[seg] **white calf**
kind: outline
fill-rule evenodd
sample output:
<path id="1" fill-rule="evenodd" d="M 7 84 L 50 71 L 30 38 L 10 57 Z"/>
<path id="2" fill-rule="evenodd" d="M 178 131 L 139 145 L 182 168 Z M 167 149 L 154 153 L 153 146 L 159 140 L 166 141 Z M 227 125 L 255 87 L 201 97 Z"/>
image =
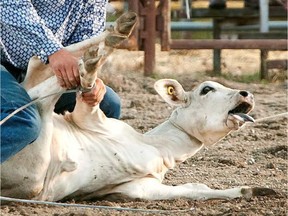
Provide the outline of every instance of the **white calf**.
<path id="1" fill-rule="evenodd" d="M 254 121 L 248 114 L 253 109 L 254 103 L 253 97 L 249 92 L 230 89 L 214 82 L 204 82 L 192 91 L 186 93 L 177 81 L 169 79 L 156 81 L 155 88 L 166 102 L 177 107 L 173 112 L 169 119 L 146 134 L 141 134 L 122 121 L 106 117 L 98 106 L 90 107 L 78 98 L 74 111 L 63 116 L 53 113 L 54 106 L 59 96 L 52 96 L 40 102 L 38 106 L 42 119 L 42 129 L 39 138 L 13 157 L 1 165 L 1 196 L 53 201 L 64 199 L 88 199 L 110 195 L 153 200 L 178 198 L 183 197 L 193 199 L 211 199 L 216 198 L 227 199 L 245 196 L 250 197 L 255 190 L 247 187 L 242 187 L 224 190 L 213 190 L 202 184 L 187 184 L 176 186 L 168 186 L 161 183 L 166 172 L 193 155 L 206 145 L 212 145 L 224 137 L 232 131 L 237 129 L 247 121 Z M 81 83 L 87 87 L 91 87 L 95 80 L 97 71 L 102 64 L 108 49 L 108 55 L 111 49 L 105 46 L 96 50 L 91 50 L 97 55 L 87 55 L 80 63 Z M 29 89 L 30 97 L 36 97 L 45 94 L 58 92 L 62 90 L 54 76 Z"/>
<path id="2" fill-rule="evenodd" d="M 2 165 L 1 186 L 3 196 L 8 196 L 44 200 L 60 200 L 64 198 L 85 199 L 104 196 L 110 194 L 121 194 L 133 198 L 140 198 L 154 200 L 184 197 L 193 199 L 232 198 L 252 195 L 252 189 L 243 187 L 224 190 L 213 190 L 202 184 L 188 184 L 177 186 L 169 186 L 161 184 L 167 170 L 173 168 L 176 164 L 184 161 L 193 155 L 205 145 L 212 145 L 233 130 L 238 128 L 246 121 L 252 119 L 246 114 L 254 108 L 253 96 L 248 92 L 229 89 L 215 82 L 204 82 L 191 92 L 185 92 L 176 80 L 159 80 L 155 85 L 156 91 L 170 104 L 178 106 L 169 119 L 146 134 L 140 134 L 124 122 L 114 119 L 107 118 L 97 106 L 91 108 L 79 100 L 73 113 L 62 116 L 53 113 L 53 107 L 58 97 L 48 99 L 39 104 L 43 122 L 42 132 L 39 138 L 14 157 Z M 54 92 L 62 89 L 57 84 L 56 78 L 52 77 L 34 88 L 28 93 L 32 94 L 39 92 Z"/>

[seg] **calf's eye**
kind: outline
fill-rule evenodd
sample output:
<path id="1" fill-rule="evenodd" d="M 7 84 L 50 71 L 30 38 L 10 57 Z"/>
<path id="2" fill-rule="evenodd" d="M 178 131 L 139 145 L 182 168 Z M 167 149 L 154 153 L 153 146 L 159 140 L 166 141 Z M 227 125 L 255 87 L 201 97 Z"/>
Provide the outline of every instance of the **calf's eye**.
<path id="1" fill-rule="evenodd" d="M 201 91 L 200 95 L 205 95 L 209 92 L 214 90 L 214 88 L 209 86 L 205 86 Z"/>

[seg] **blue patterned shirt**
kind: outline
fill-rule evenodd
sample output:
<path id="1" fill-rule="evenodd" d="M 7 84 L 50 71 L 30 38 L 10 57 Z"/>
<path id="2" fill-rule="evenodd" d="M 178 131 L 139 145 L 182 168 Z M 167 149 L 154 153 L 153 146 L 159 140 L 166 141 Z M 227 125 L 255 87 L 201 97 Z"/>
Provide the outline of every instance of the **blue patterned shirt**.
<path id="1" fill-rule="evenodd" d="M 106 8 L 107 0 L 0 0 L 1 12 L 0 28 L 1 30 L 0 42 L 1 46 L 1 56 L 18 68 L 25 69 L 30 58 L 35 55 L 39 57 L 42 62 L 46 63 L 49 56 L 63 47 L 89 38 L 102 32 L 105 28 L 106 12 Z"/>

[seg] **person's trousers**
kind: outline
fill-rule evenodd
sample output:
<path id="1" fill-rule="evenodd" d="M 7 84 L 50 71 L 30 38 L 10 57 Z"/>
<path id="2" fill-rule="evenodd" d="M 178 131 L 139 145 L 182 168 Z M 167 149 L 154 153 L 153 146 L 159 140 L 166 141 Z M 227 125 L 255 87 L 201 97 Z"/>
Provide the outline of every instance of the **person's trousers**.
<path id="1" fill-rule="evenodd" d="M 8 159 L 14 155 L 36 139 L 40 133 L 41 121 L 39 114 L 35 105 L 32 105 L 14 115 L 9 119 L 1 125 L 1 163 Z M 2 120 L 11 113 L 15 110 L 28 103 L 32 101 L 26 91 L 4 67 L 0 65 L 1 87 L 1 120 Z"/>

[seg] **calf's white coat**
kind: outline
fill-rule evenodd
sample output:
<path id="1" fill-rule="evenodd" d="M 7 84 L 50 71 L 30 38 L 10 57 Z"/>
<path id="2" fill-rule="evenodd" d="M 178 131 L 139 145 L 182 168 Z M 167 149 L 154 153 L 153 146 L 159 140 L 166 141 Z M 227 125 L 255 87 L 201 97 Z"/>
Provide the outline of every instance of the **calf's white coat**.
<path id="1" fill-rule="evenodd" d="M 244 101 L 251 104 L 251 109 L 254 104 L 252 95 L 244 97 L 236 90 L 232 90 L 214 82 L 204 82 L 191 92 L 185 92 L 177 80 L 158 80 L 154 86 L 164 100 L 178 107 L 173 112 L 169 119 L 146 134 L 140 134 L 127 124 L 122 121 L 106 117 L 98 106 L 90 107 L 84 103 L 78 98 L 74 111 L 64 116 L 53 113 L 53 107 L 59 96 L 52 97 L 41 102 L 39 106 L 43 122 L 41 134 L 36 141 L 2 165 L 1 185 L 2 195 L 23 198 L 54 201 L 60 200 L 65 198 L 86 199 L 103 196 L 109 194 L 121 194 L 133 198 L 140 198 L 153 200 L 183 197 L 194 199 L 225 198 L 232 198 L 251 195 L 249 188 L 242 187 L 225 190 L 213 190 L 202 184 L 188 184 L 176 186 L 168 186 L 161 183 L 167 170 L 173 168 L 177 163 L 182 162 L 193 155 L 205 145 L 211 145 L 220 140 L 232 130 L 239 128 L 239 121 L 234 119 L 232 124 L 228 113 L 240 103 Z M 43 92 L 50 93 L 61 91 L 54 76 L 30 90 L 29 94 L 33 97 Z M 203 95 L 201 91 L 208 86 L 214 89 Z"/>

